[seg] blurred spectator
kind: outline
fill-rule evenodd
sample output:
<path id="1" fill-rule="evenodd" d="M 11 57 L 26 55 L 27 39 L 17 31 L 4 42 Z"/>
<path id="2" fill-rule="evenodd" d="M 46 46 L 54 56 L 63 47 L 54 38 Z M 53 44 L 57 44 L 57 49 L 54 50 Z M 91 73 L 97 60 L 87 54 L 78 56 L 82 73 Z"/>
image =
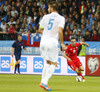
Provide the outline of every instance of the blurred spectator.
<path id="1" fill-rule="evenodd" d="M 10 6 L 8 1 L 6 0 L 5 2 L 4 11 L 7 12 L 8 12 L 8 7 Z"/>
<path id="2" fill-rule="evenodd" d="M 84 36 L 86 31 L 85 25 L 83 24 L 81 24 L 81 29 L 83 37 Z"/>
<path id="3" fill-rule="evenodd" d="M 62 2 L 59 2 L 58 5 L 58 13 L 61 14 L 61 11 L 63 7 Z"/>
<path id="4" fill-rule="evenodd" d="M 32 33 L 36 33 L 37 27 L 38 26 L 34 26 L 33 29 Z"/>
<path id="5" fill-rule="evenodd" d="M 33 16 L 34 20 L 35 21 L 36 21 L 38 17 L 37 12 L 34 12 L 34 18 Z"/>
<path id="6" fill-rule="evenodd" d="M 77 15 L 76 13 L 75 18 L 76 23 L 80 24 L 80 18 L 78 14 Z"/>
<path id="7" fill-rule="evenodd" d="M 87 19 L 88 17 L 88 10 L 86 6 L 84 9 L 84 13 L 83 13 Z"/>
<path id="8" fill-rule="evenodd" d="M 8 10 L 6 18 L 6 22 L 9 22 L 12 16 L 11 17 L 11 12 L 9 11 Z"/>
<path id="9" fill-rule="evenodd" d="M 11 24 L 9 28 L 9 34 L 16 33 L 16 30 L 13 24 Z"/>
<path id="10" fill-rule="evenodd" d="M 76 40 L 79 41 L 80 41 L 82 37 L 81 32 L 81 30 L 79 29 L 76 35 Z"/>
<path id="11" fill-rule="evenodd" d="M 95 11 L 95 15 L 96 17 L 99 12 L 100 14 L 100 5 L 97 5 L 96 12 Z"/>
<path id="12" fill-rule="evenodd" d="M 66 2 L 64 0 L 63 5 L 63 9 L 65 9 L 65 12 L 68 12 L 68 6 Z"/>
<path id="13" fill-rule="evenodd" d="M 1 5 L 5 5 L 5 0 L 0 0 L 0 8 L 1 6 Z"/>
<path id="14" fill-rule="evenodd" d="M 91 14 L 90 21 L 91 24 L 93 24 L 93 20 L 97 20 L 96 19 L 94 16 L 94 14 Z"/>
<path id="15" fill-rule="evenodd" d="M 97 27 L 97 23 L 95 19 L 93 19 L 93 25 L 95 26 L 95 30 Z"/>
<path id="16" fill-rule="evenodd" d="M 78 30 L 77 25 L 74 25 L 73 34 L 77 35 Z"/>
<path id="17" fill-rule="evenodd" d="M 66 13 L 65 9 L 63 8 L 61 11 L 61 15 L 64 16 Z"/>
<path id="18" fill-rule="evenodd" d="M 28 32 L 27 31 L 27 29 L 23 23 L 22 27 L 21 27 L 19 32 L 24 33 Z"/>
<path id="19" fill-rule="evenodd" d="M 91 37 L 91 41 L 100 41 L 100 38 L 97 32 L 97 30 L 93 30 L 93 36 Z"/>
<path id="20" fill-rule="evenodd" d="M 16 22 L 13 17 L 11 17 L 9 22 L 7 24 L 11 25 L 12 24 L 16 24 Z"/>
<path id="21" fill-rule="evenodd" d="M 76 34 L 75 36 L 71 30 L 70 33 L 69 39 L 70 41 L 72 37 L 75 37 L 76 39 Z"/>
<path id="22" fill-rule="evenodd" d="M 29 12 L 30 11 L 32 7 L 32 3 L 29 1 L 28 0 L 28 5 L 25 7 L 28 9 L 25 9 Z M 27 13 L 26 12 L 26 14 L 27 14 Z"/>
<path id="23" fill-rule="evenodd" d="M 98 21 L 97 32 L 98 30 L 98 34 L 100 37 L 100 21 Z"/>
<path id="24" fill-rule="evenodd" d="M 91 35 L 90 31 L 87 30 L 84 36 L 85 41 L 90 41 L 91 37 Z"/>
<path id="25" fill-rule="evenodd" d="M 93 13 L 91 8 L 90 7 L 88 14 L 88 18 L 91 18 L 91 16 Z"/>
<path id="26" fill-rule="evenodd" d="M 96 10 L 96 6 L 93 0 L 91 3 L 92 12 L 95 13 Z"/>
<path id="27" fill-rule="evenodd" d="M 38 17 L 38 24 L 40 22 L 43 17 L 43 13 L 41 11 L 40 14 Z"/>
<path id="28" fill-rule="evenodd" d="M 69 23 L 68 22 L 68 17 L 66 13 L 64 16 L 65 20 L 65 24 Z"/>
<path id="29" fill-rule="evenodd" d="M 67 25 L 71 27 L 72 21 L 71 17 L 70 19 L 69 17 Z"/>
<path id="30" fill-rule="evenodd" d="M 81 24 L 82 24 L 86 25 L 86 21 L 83 19 L 81 19 Z"/>
<path id="31" fill-rule="evenodd" d="M 5 12 L 3 7 L 0 7 L 0 16 L 3 18 L 6 14 L 6 12 Z"/>
<path id="32" fill-rule="evenodd" d="M 40 6 L 42 9 L 43 11 L 44 8 L 47 9 L 47 6 L 43 0 Z"/>
<path id="33" fill-rule="evenodd" d="M 29 15 L 29 7 L 27 5 L 25 9 L 25 14 Z"/>
<path id="34" fill-rule="evenodd" d="M 28 31 L 28 32 L 33 33 L 33 29 L 31 24 L 29 24 Z"/>
<path id="35" fill-rule="evenodd" d="M 6 24 L 6 28 L 5 28 L 4 32 L 8 32 L 9 28 L 9 24 Z"/>
<path id="36" fill-rule="evenodd" d="M 16 32 L 19 32 L 20 30 L 19 25 L 17 23 L 15 26 Z"/>
<path id="37" fill-rule="evenodd" d="M 23 23 L 24 19 L 23 13 L 20 13 L 19 18 L 21 23 Z"/>
<path id="38" fill-rule="evenodd" d="M 11 38 L 12 40 L 15 39 L 16 35 L 15 37 L 16 30 L 13 24 L 11 24 L 8 31 L 9 33 L 10 35 L 11 33 Z"/>
<path id="39" fill-rule="evenodd" d="M 78 11 L 79 8 L 78 7 L 76 3 L 77 2 L 72 2 L 72 6 L 73 10 Z"/>
<path id="40" fill-rule="evenodd" d="M 64 34 L 64 39 L 63 37 L 64 41 L 69 41 L 69 36 L 67 30 Z"/>
<path id="41" fill-rule="evenodd" d="M 34 7 L 36 11 L 37 12 L 38 12 L 39 6 L 37 6 L 37 2 L 34 2 Z M 47 9 L 47 5 L 45 8 Z"/>
<path id="42" fill-rule="evenodd" d="M 2 21 L 0 28 L 1 26 L 2 30 L 3 31 L 4 31 L 6 27 L 6 24 L 3 18 Z"/>
<path id="43" fill-rule="evenodd" d="M 31 25 L 33 29 L 33 27 L 37 24 L 33 21 L 35 20 L 32 18 L 30 23 L 28 24 L 27 28 L 29 31 L 29 25 Z"/>
<path id="44" fill-rule="evenodd" d="M 74 21 L 76 20 L 72 20 L 72 24 L 70 26 L 71 30 L 73 30 L 75 25 L 77 26 L 76 22 Z"/>
<path id="45" fill-rule="evenodd" d="M 31 17 L 29 16 L 27 15 L 29 14 L 24 14 L 24 19 L 26 19 L 29 24 L 31 21 Z"/>
<path id="46" fill-rule="evenodd" d="M 100 13 L 98 13 L 96 17 L 96 21 L 100 21 Z"/>
<path id="47" fill-rule="evenodd" d="M 71 33 L 71 31 L 70 26 L 67 26 L 66 30 L 69 36 Z"/>
<path id="48" fill-rule="evenodd" d="M 21 25 L 25 25 L 25 28 L 27 28 L 28 23 L 26 18 L 25 20 L 24 18 L 23 24 Z"/>
<path id="49" fill-rule="evenodd" d="M 20 19 L 17 19 L 17 20 L 16 24 L 19 25 L 20 29 L 22 25 L 22 23 L 21 25 Z"/>
<path id="50" fill-rule="evenodd" d="M 86 6 L 84 3 L 84 1 L 81 1 L 81 7 L 80 5 L 79 10 L 80 14 L 83 14 L 84 13 L 84 9 Z"/>
<path id="51" fill-rule="evenodd" d="M 16 22 L 18 18 L 18 17 L 17 13 L 14 13 L 14 16 L 13 16 L 15 20 Z"/>
<path id="52" fill-rule="evenodd" d="M 86 24 L 86 18 L 84 14 L 82 14 L 81 20 L 84 20 L 83 23 L 84 24 Z M 83 21 L 81 21 L 81 22 L 82 22 Z"/>
<path id="53" fill-rule="evenodd" d="M 88 18 L 86 24 L 86 29 L 88 29 L 91 33 L 92 29 L 92 25 L 89 20 Z"/>
<path id="54" fill-rule="evenodd" d="M 15 12 L 18 16 L 18 12 L 15 8 L 15 6 L 12 6 L 12 9 L 11 14 L 14 18 L 14 14 Z"/>

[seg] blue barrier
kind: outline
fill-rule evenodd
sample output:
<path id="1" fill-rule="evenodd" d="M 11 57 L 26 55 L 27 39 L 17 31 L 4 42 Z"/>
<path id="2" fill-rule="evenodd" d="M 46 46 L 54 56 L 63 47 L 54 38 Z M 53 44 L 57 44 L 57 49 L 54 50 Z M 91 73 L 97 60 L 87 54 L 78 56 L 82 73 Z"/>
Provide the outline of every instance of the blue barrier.
<path id="1" fill-rule="evenodd" d="M 85 42 L 89 44 L 89 45 L 88 49 L 86 46 L 86 53 L 89 55 L 99 55 L 100 53 L 100 42 Z M 11 53 L 11 47 L 14 41 L 0 41 L 0 54 L 3 55 L 10 55 Z M 22 54 L 25 55 L 40 55 L 40 51 L 39 47 L 27 47 L 28 52 L 26 52 L 23 50 L 22 49 Z M 59 50 L 59 55 L 62 55 L 62 51 L 60 49 L 61 45 L 60 47 L 60 43 L 59 41 L 58 52 Z M 68 41 L 63 42 L 66 43 L 70 44 L 70 42 Z"/>

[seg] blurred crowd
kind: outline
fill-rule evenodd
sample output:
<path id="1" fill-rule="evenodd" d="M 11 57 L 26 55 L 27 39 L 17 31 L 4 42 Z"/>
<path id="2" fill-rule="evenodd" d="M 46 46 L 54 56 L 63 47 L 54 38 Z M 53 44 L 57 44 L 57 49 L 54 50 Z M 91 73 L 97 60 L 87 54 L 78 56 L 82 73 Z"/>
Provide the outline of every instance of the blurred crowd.
<path id="1" fill-rule="evenodd" d="M 65 17 L 65 21 L 64 36 L 64 41 L 69 41 L 72 36 L 76 37 L 77 41 L 80 41 L 83 36 L 86 42 L 87 41 L 100 41 L 100 0 L 56 0 L 58 4 L 58 13 Z M 8 36 L 4 34 L 8 34 L 25 33 L 36 33 L 37 30 L 39 26 L 39 23 L 44 15 L 48 14 L 48 2 L 53 1 L 51 0 L 0 0 L 0 38 L 1 40 L 3 36 L 6 39 L 8 39 Z M 15 39 L 15 35 L 10 35 L 11 39 Z"/>

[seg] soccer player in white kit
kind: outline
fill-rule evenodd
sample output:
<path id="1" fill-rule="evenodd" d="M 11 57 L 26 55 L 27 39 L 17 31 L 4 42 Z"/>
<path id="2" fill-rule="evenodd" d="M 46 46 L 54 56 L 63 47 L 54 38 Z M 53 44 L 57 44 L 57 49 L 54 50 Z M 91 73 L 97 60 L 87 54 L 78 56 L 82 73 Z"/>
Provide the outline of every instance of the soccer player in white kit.
<path id="1" fill-rule="evenodd" d="M 48 10 L 50 14 L 44 15 L 41 21 L 40 22 L 39 30 L 41 33 L 43 29 L 43 33 L 40 44 L 40 52 L 42 56 L 47 63 L 44 66 L 42 74 L 42 78 L 41 82 L 39 86 L 47 91 L 51 91 L 51 89 L 48 85 L 48 81 L 54 72 L 57 65 L 58 57 L 58 37 L 59 37 L 61 44 L 62 48 L 65 49 L 66 49 L 66 46 L 64 45 L 63 38 L 63 30 L 65 23 L 65 18 L 57 13 L 57 8 L 58 6 L 56 2 L 52 2 L 47 6 L 49 6 Z"/>

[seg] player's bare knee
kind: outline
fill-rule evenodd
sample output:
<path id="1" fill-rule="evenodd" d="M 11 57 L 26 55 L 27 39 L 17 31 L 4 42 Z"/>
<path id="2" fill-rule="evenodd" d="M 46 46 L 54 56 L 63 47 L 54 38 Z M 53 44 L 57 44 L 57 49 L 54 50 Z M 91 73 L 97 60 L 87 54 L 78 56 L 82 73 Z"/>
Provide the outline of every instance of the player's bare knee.
<path id="1" fill-rule="evenodd" d="M 18 60 L 18 64 L 20 64 L 20 60 Z"/>
<path id="2" fill-rule="evenodd" d="M 84 67 L 82 65 L 80 68 L 81 71 L 84 71 Z"/>
<path id="3" fill-rule="evenodd" d="M 18 63 L 18 61 L 16 61 L 16 66 Z"/>

